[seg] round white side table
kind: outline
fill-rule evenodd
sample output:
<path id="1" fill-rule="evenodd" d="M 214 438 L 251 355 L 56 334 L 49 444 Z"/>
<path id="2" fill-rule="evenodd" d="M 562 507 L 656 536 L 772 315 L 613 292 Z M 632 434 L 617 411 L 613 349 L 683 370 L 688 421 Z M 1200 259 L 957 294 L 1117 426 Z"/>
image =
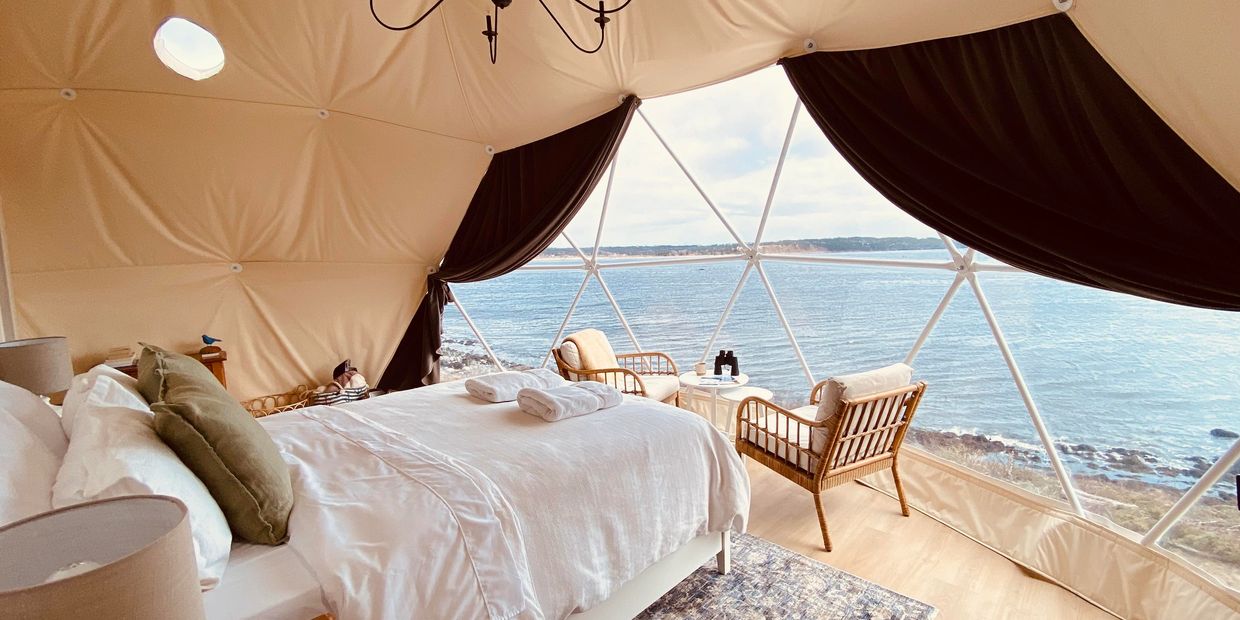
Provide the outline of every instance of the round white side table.
<path id="1" fill-rule="evenodd" d="M 774 392 L 765 388 L 753 386 L 736 387 L 719 391 L 719 398 L 725 406 L 724 413 L 726 417 L 726 433 L 730 436 L 734 435 L 734 428 L 737 408 L 742 401 L 749 397 L 756 397 L 768 400 L 772 398 Z"/>
<path id="2" fill-rule="evenodd" d="M 741 387 L 748 383 L 749 378 L 746 374 L 742 373 L 735 377 L 733 382 L 715 384 L 709 383 L 703 384 L 702 379 L 715 376 L 711 375 L 700 376 L 691 371 L 679 375 L 680 384 L 690 390 L 699 392 L 706 391 L 711 392 L 710 421 L 716 428 L 720 428 L 718 417 L 718 412 L 720 401 L 720 391 Z"/>

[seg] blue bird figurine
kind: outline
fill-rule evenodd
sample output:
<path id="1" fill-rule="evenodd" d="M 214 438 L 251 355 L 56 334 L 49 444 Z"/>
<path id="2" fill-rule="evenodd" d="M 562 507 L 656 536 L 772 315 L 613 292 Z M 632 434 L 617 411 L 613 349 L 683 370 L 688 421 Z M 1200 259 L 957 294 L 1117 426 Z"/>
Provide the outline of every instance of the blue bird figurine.
<path id="1" fill-rule="evenodd" d="M 222 339 L 212 337 L 204 333 L 201 337 L 202 341 L 206 346 L 202 347 L 199 352 L 200 359 L 204 360 L 218 357 L 222 355 L 222 349 L 214 344 L 222 341 Z"/>

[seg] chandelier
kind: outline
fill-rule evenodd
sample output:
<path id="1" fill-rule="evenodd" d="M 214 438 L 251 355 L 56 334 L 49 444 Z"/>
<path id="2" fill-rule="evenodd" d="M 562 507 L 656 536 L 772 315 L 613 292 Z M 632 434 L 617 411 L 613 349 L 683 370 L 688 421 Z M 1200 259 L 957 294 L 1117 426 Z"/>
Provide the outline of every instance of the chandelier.
<path id="1" fill-rule="evenodd" d="M 570 43 L 581 52 L 591 54 L 598 52 L 605 43 L 606 26 L 610 21 L 608 15 L 619 12 L 628 6 L 632 0 L 625 0 L 619 6 L 609 9 L 605 7 L 603 0 L 599 0 L 596 7 L 582 0 L 572 0 L 595 15 L 593 21 L 599 25 L 599 42 L 592 48 L 585 48 L 575 40 L 548 6 L 544 0 L 537 0 Z M 494 6 L 492 14 L 486 16 L 486 29 L 482 31 L 488 42 L 491 63 L 495 64 L 497 60 L 499 29 L 499 15 L 501 10 L 509 6 L 513 0 L 491 0 Z M 375 0 L 369 0 L 370 10 L 376 22 L 385 28 L 394 31 L 405 31 L 414 28 L 430 16 L 445 0 L 437 0 L 424 12 L 410 23 L 403 25 L 392 25 L 380 18 L 375 9 Z"/>

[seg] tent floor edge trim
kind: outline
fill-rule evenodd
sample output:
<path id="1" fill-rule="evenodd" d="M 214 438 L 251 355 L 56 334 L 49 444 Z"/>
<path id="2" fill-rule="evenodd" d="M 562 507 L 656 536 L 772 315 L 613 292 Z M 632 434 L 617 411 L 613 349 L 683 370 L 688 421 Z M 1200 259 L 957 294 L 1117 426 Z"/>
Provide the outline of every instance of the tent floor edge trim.
<path id="1" fill-rule="evenodd" d="M 901 459 L 902 479 L 911 507 L 1028 570 L 1056 584 L 1116 617 L 1166 617 L 1231 618 L 1240 613 L 1240 594 L 1174 554 L 1140 544 L 1140 533 L 1130 533 L 1074 514 L 1065 502 L 1038 496 L 1007 483 L 957 465 L 912 446 L 905 446 Z M 859 480 L 862 484 L 895 498 L 895 490 L 889 476 L 874 475 Z"/>

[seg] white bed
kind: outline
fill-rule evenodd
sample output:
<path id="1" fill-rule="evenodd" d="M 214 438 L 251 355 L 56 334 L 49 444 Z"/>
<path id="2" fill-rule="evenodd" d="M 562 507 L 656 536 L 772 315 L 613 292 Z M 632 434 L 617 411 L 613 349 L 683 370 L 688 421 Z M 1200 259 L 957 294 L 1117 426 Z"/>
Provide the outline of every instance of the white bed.
<path id="1" fill-rule="evenodd" d="M 266 620 L 310 620 L 328 611 L 319 583 L 295 552 L 288 545 L 272 546 L 236 543 L 232 547 L 226 571 L 219 585 L 203 594 L 208 620 L 229 620 L 245 618 L 262 618 Z"/>
<path id="2" fill-rule="evenodd" d="M 630 617 L 715 553 L 726 554 L 727 531 L 744 531 L 749 507 L 749 479 L 731 443 L 699 416 L 659 403 L 631 396 L 619 407 L 551 424 L 520 412 L 513 403 L 485 404 L 468 396 L 458 381 L 336 407 L 315 407 L 271 416 L 261 420 L 292 466 L 296 499 L 284 561 L 235 552 L 221 586 L 206 595 L 211 617 L 313 617 L 301 605 L 316 598 L 341 620 L 357 618 L 560 618 L 589 610 L 592 617 Z M 269 607 L 263 602 L 265 573 L 281 574 Z M 233 565 L 254 564 L 256 577 L 237 577 Z M 263 562 L 283 562 L 284 569 L 268 569 Z M 311 577 L 291 579 L 295 566 Z"/>

